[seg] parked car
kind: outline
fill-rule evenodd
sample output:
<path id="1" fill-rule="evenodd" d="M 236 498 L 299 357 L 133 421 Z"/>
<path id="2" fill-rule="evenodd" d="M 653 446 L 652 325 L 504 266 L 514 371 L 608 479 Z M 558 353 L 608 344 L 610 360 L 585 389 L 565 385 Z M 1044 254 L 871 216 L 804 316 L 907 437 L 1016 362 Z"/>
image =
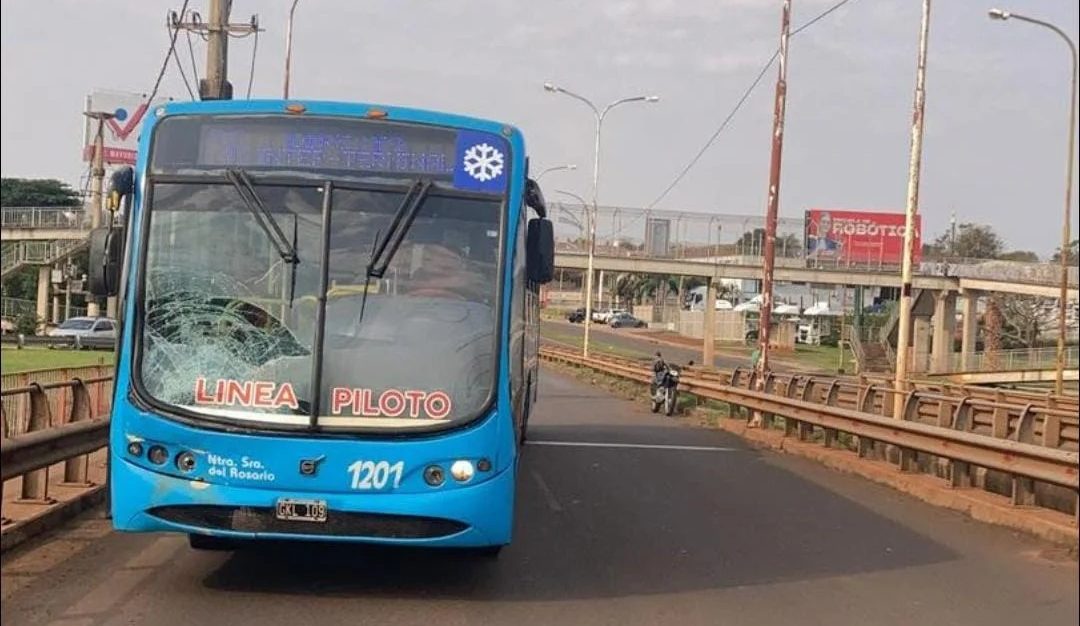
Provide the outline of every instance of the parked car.
<path id="1" fill-rule="evenodd" d="M 579 307 L 567 315 L 567 320 L 571 323 L 583 323 L 585 318 L 585 307 Z"/>
<path id="2" fill-rule="evenodd" d="M 608 323 L 613 328 L 619 328 L 623 327 L 638 328 L 647 326 L 645 322 L 625 312 L 621 312 L 612 316 Z"/>
<path id="3" fill-rule="evenodd" d="M 72 317 L 65 321 L 55 328 L 47 332 L 48 336 L 56 337 L 107 338 L 116 339 L 116 320 L 105 317 Z"/>

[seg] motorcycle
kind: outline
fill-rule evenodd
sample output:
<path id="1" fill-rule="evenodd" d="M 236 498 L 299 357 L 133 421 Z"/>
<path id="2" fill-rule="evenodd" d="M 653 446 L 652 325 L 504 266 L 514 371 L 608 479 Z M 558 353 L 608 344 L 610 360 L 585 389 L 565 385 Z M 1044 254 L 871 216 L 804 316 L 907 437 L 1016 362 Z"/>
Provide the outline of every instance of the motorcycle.
<path id="1" fill-rule="evenodd" d="M 680 373 L 678 369 L 665 364 L 664 369 L 656 374 L 653 382 L 651 394 L 651 409 L 653 413 L 659 412 L 662 406 L 667 417 L 673 415 L 677 402 L 677 389 Z"/>

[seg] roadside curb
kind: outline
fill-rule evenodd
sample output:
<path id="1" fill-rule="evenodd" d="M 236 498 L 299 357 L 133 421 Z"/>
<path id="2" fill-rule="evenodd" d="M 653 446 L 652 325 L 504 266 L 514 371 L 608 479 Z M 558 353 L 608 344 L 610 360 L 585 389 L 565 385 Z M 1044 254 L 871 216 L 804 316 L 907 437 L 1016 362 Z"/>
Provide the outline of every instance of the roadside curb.
<path id="1" fill-rule="evenodd" d="M 0 553 L 6 553 L 11 549 L 43 533 L 60 527 L 81 513 L 104 503 L 107 485 L 97 485 L 75 496 L 44 509 L 30 517 L 5 527 L 0 534 Z"/>

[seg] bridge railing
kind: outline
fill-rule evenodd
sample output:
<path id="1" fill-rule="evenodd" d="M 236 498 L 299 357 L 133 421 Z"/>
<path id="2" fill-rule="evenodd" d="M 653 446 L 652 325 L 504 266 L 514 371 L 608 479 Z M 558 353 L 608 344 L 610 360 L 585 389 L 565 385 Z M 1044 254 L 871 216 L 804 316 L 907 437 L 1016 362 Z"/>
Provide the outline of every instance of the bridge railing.
<path id="1" fill-rule="evenodd" d="M 1025 371 L 1048 370 L 1056 368 L 1057 352 L 1056 346 L 1007 350 L 978 352 L 967 354 L 954 354 L 950 355 L 949 373 L 973 373 L 1003 371 Z M 1065 368 L 1076 369 L 1080 360 L 1080 346 L 1067 346 L 1065 354 Z"/>
<path id="2" fill-rule="evenodd" d="M 694 213 L 618 207 L 599 207 L 596 222 L 596 255 L 606 256 L 685 260 L 716 264 L 761 265 L 764 245 L 764 219 L 757 216 Z M 1034 263 L 954 257 L 926 257 L 916 266 L 915 272 L 921 274 L 1037 284 L 1059 284 L 1061 267 L 1055 263 Z M 783 218 L 778 221 L 775 251 L 778 265 L 851 271 L 900 272 L 900 264 L 884 255 L 884 239 L 879 252 L 868 251 L 859 261 L 834 259 L 807 259 L 804 247 L 804 223 L 802 219 Z M 557 251 L 567 253 L 588 253 L 589 218 L 583 206 L 555 202 L 550 208 L 555 222 Z M 1069 271 L 1069 283 L 1075 287 L 1080 281 L 1080 272 L 1073 266 Z"/>
<path id="3" fill-rule="evenodd" d="M 6 229 L 23 228 L 82 229 L 88 228 L 90 223 L 88 213 L 82 207 L 4 207 L 0 212 L 0 226 Z"/>
<path id="4" fill-rule="evenodd" d="M 112 390 L 112 376 L 109 367 L 88 367 L 48 370 L 4 375 L 0 392 L 0 452 L 3 487 L 15 479 L 19 490 L 18 503 L 50 507 L 58 502 L 50 494 L 50 472 L 56 470 L 52 466 L 63 463 L 62 484 L 68 487 L 94 487 L 89 478 L 89 454 L 106 446 Z M 4 526 L 12 522 L 0 513 Z"/>
<path id="5" fill-rule="evenodd" d="M 0 298 L 0 317 L 7 319 L 14 319 L 26 315 L 36 315 L 36 302 L 32 300 L 4 297 Z M 65 313 L 69 308 L 71 317 L 79 317 L 87 315 L 87 308 L 80 306 L 71 306 L 61 312 Z"/>
<path id="6" fill-rule="evenodd" d="M 22 265 L 44 265 L 52 263 L 85 246 L 87 240 L 69 240 L 43 241 L 18 241 L 4 248 L 0 261 L 0 273 L 4 274 Z"/>

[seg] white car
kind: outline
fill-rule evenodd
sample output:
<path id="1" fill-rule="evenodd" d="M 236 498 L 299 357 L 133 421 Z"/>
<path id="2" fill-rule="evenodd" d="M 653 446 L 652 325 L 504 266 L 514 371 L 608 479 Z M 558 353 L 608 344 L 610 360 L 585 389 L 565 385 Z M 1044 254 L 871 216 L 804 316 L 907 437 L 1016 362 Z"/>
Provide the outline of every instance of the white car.
<path id="1" fill-rule="evenodd" d="M 67 320 L 48 332 L 48 336 L 55 337 L 71 337 L 116 339 L 116 321 L 110 318 L 102 317 L 74 317 Z"/>

